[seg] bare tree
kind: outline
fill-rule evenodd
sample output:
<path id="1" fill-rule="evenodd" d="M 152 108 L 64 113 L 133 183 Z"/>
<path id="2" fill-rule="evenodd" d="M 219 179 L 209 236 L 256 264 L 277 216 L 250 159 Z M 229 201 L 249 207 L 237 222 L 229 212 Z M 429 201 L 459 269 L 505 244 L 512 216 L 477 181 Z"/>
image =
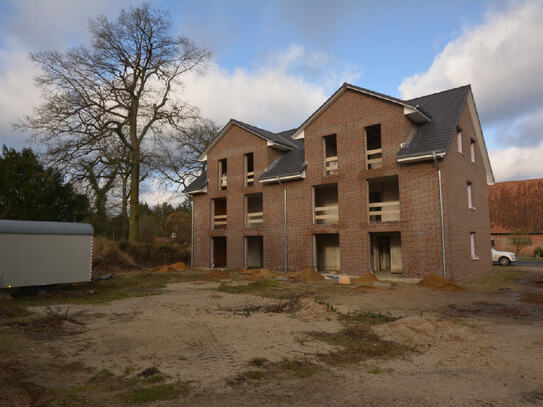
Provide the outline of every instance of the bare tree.
<path id="1" fill-rule="evenodd" d="M 162 175 L 166 181 L 175 183 L 180 187 L 184 188 L 202 171 L 202 163 L 198 161 L 199 157 L 211 143 L 220 129 L 216 123 L 208 119 L 198 119 L 181 131 L 171 133 L 162 138 L 158 144 L 156 149 L 157 153 L 154 159 L 154 166 Z"/>
<path id="2" fill-rule="evenodd" d="M 48 51 L 31 54 L 31 58 L 42 69 L 35 82 L 43 89 L 46 101 L 15 127 L 30 130 L 37 140 L 76 152 L 104 143 L 120 142 L 126 149 L 126 156 L 122 158 L 128 166 L 130 203 L 129 226 L 129 241 L 136 241 L 138 237 L 140 169 L 151 150 L 150 143 L 164 132 L 182 131 L 187 120 L 198 117 L 198 110 L 175 96 L 180 93 L 181 79 L 185 73 L 198 69 L 209 58 L 210 52 L 193 44 L 188 38 L 172 36 L 172 24 L 167 12 L 144 5 L 121 11 L 117 19 L 113 21 L 104 16 L 91 20 L 89 25 L 90 47 L 79 46 L 64 53 Z"/>

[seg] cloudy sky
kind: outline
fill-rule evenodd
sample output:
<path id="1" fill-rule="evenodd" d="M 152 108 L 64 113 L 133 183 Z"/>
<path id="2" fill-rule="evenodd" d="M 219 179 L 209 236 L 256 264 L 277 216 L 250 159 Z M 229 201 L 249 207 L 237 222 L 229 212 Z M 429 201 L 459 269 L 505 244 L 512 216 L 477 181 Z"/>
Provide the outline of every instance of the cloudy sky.
<path id="1" fill-rule="evenodd" d="M 194 1 L 154 0 L 151 4 L 170 10 L 177 32 L 212 50 L 214 54 L 205 75 L 187 78 L 184 98 L 201 108 L 203 114 L 222 124 L 232 117 L 275 131 L 296 127 L 344 81 L 398 97 L 409 98 L 470 83 L 473 89 L 493 167 L 497 181 L 543 177 L 543 10 L 543 0 L 515 1 L 453 0 L 446 2 L 416 0 L 358 1 L 345 0 L 325 1 L 211 1 Z M 30 144 L 24 134 L 12 132 L 11 123 L 31 111 L 41 97 L 32 80 L 35 70 L 28 58 L 28 52 L 46 49 L 64 50 L 71 46 L 87 42 L 87 19 L 103 14 L 114 17 L 122 7 L 141 2 L 125 0 L 0 0 L 0 143 L 17 148 Z M 149 192 L 146 198 L 151 204 L 162 198 L 161 192 Z"/>

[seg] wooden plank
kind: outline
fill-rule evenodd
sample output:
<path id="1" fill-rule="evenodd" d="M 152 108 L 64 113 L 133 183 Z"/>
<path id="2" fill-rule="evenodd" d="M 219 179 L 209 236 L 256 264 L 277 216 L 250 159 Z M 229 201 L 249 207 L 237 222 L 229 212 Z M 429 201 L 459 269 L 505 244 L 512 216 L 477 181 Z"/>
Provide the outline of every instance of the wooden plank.
<path id="1" fill-rule="evenodd" d="M 327 157 L 326 160 L 327 162 L 338 161 L 338 157 L 336 156 L 334 157 Z"/>
<path id="2" fill-rule="evenodd" d="M 369 217 L 374 216 L 391 215 L 398 215 L 401 213 L 398 211 L 371 211 L 373 212 L 369 212 Z"/>
<path id="3" fill-rule="evenodd" d="M 216 221 L 215 223 L 214 221 L 214 226 L 226 225 L 228 223 L 225 221 Z"/>
<path id="4" fill-rule="evenodd" d="M 368 159 L 367 162 L 369 164 L 375 164 L 382 163 L 383 161 L 382 157 L 377 159 Z"/>
<path id="5" fill-rule="evenodd" d="M 251 220 L 248 220 L 247 223 L 250 224 L 259 223 L 263 223 L 263 220 L 261 219 L 255 219 Z"/>
<path id="6" fill-rule="evenodd" d="M 214 219 L 226 219 L 227 217 L 227 215 L 216 215 L 215 214 Z"/>
<path id="7" fill-rule="evenodd" d="M 382 148 L 380 149 L 367 150 L 367 155 L 370 155 L 382 153 Z"/>
<path id="8" fill-rule="evenodd" d="M 315 215 L 315 219 L 319 220 L 320 219 L 333 219 L 338 220 L 338 216 L 336 215 L 330 214 L 328 215 Z"/>
<path id="9" fill-rule="evenodd" d="M 381 202 L 369 203 L 369 207 L 371 208 L 376 207 L 384 207 L 399 206 L 401 202 L 397 201 L 390 201 L 388 202 Z"/>
<path id="10" fill-rule="evenodd" d="M 262 216 L 263 214 L 263 212 L 255 212 L 251 213 L 248 213 L 247 216 L 250 217 L 255 217 Z"/>
<path id="11" fill-rule="evenodd" d="M 321 211 L 332 210 L 336 210 L 338 209 L 338 205 L 337 204 L 335 205 L 323 206 L 319 207 L 315 207 L 315 211 Z"/>

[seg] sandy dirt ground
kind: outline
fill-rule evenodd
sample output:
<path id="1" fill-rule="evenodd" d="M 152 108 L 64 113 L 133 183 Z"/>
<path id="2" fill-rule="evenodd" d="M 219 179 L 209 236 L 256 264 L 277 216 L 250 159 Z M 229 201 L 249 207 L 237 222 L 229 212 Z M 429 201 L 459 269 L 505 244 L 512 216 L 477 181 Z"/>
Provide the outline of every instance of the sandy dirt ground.
<path id="1" fill-rule="evenodd" d="M 294 312 L 261 312 L 262 308 L 282 301 L 255 295 L 229 293 L 216 290 L 220 282 L 192 281 L 169 284 L 160 295 L 128 298 L 97 305 L 61 305 L 57 310 L 67 309 L 82 323 L 71 324 L 72 334 L 38 341 L 13 335 L 21 341 L 18 356 L 7 357 L 2 369 L 19 368 L 25 371 L 25 383 L 51 389 L 84 386 L 95 373 L 105 368 L 113 381 L 119 377 L 129 377 L 149 367 L 155 367 L 171 381 L 180 380 L 190 382 L 191 392 L 177 399 L 153 401 L 150 405 L 165 406 L 190 405 L 213 406 L 229 405 L 350 406 L 498 406 L 543 405 L 543 304 L 519 302 L 525 292 L 543 294 L 542 288 L 522 282 L 502 287 L 469 285 L 467 290 L 456 292 L 436 291 L 411 284 L 394 284 L 389 287 L 355 289 L 351 286 L 340 287 L 330 282 L 312 283 L 280 283 L 285 286 L 304 287 L 318 295 L 319 302 L 308 296 Z M 371 331 L 382 339 L 406 345 L 410 349 L 398 358 L 372 357 L 345 364 L 323 363 L 317 358 L 319 354 L 342 350 L 339 346 L 319 341 L 307 333 L 314 332 L 335 333 L 344 327 L 340 314 L 367 311 L 389 314 L 400 319 L 372 326 Z M 234 386 L 228 380 L 250 369 L 249 363 L 256 358 L 264 358 L 272 363 L 284 360 L 313 360 L 320 367 L 308 377 L 294 374 L 287 378 L 271 377 Z M 15 391 L 11 397 L 3 396 L 13 405 L 31 405 L 34 401 Z M 118 401 L 91 403 L 85 405 L 118 405 Z M 46 313 L 46 307 L 32 307 L 35 314 Z M 48 398 L 43 405 L 57 405 L 54 399 Z M 3 327 L 4 338 L 0 345 L 5 344 L 8 328 Z M 61 405 L 81 405 L 81 399 L 74 398 L 73 404 Z"/>

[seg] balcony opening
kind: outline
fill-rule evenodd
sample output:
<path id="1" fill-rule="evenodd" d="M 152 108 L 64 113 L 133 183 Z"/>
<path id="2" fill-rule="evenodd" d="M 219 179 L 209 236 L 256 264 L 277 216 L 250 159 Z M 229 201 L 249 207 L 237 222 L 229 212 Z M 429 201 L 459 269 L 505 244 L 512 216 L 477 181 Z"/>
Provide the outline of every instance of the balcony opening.
<path id="1" fill-rule="evenodd" d="M 398 177 L 396 176 L 377 178 L 368 180 L 369 188 L 369 196 L 368 213 L 370 222 L 385 222 L 400 221 L 400 211 L 399 192 Z"/>
<path id="2" fill-rule="evenodd" d="M 226 159 L 222 159 L 218 161 L 219 173 L 219 189 L 222 190 L 226 190 L 227 188 L 227 161 Z"/>
<path id="3" fill-rule="evenodd" d="M 372 169 L 379 168 L 383 166 L 382 150 L 381 137 L 381 128 L 380 124 L 365 127 L 367 144 L 366 149 L 366 160 L 368 169 Z"/>
<path id="4" fill-rule="evenodd" d="M 245 250 L 246 258 L 245 260 L 246 268 L 263 268 L 263 236 L 247 236 L 245 239 Z"/>
<path id="5" fill-rule="evenodd" d="M 227 223 L 227 202 L 225 198 L 212 199 L 213 229 L 226 229 Z"/>
<path id="6" fill-rule="evenodd" d="M 323 137 L 324 164 L 324 169 L 325 175 L 330 175 L 337 174 L 338 170 L 337 145 L 336 136 L 335 134 Z"/>
<path id="7" fill-rule="evenodd" d="M 212 252 L 211 267 L 214 268 L 223 268 L 227 266 L 227 252 L 226 237 L 213 237 L 211 240 L 211 254 Z"/>
<path id="8" fill-rule="evenodd" d="M 402 273 L 402 262 L 401 239 L 400 232 L 388 232 L 386 233 L 370 233 L 370 267 L 373 272 L 394 273 Z"/>
<path id="9" fill-rule="evenodd" d="M 330 185 L 316 186 L 314 188 L 314 223 L 322 225 L 337 223 L 339 219 L 338 202 L 338 188 L 337 184 L 328 184 Z"/>
<path id="10" fill-rule="evenodd" d="M 254 170 L 254 157 L 253 153 L 249 153 L 244 155 L 245 175 L 245 185 L 248 186 L 253 186 L 255 177 Z"/>
<path id="11" fill-rule="evenodd" d="M 314 234 L 314 243 L 315 263 L 316 267 L 319 272 L 336 272 L 340 271 L 340 257 L 339 234 Z"/>
<path id="12" fill-rule="evenodd" d="M 263 222 L 263 209 L 262 194 L 253 194 L 246 196 L 246 227 L 251 228 L 261 226 Z"/>

